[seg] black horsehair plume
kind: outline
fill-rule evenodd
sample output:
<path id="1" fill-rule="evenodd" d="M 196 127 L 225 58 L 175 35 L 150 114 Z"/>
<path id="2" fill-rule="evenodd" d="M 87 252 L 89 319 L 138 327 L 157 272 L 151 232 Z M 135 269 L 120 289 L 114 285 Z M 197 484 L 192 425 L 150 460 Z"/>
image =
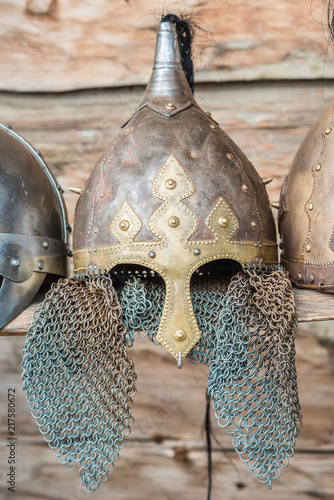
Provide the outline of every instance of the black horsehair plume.
<path id="1" fill-rule="evenodd" d="M 333 47 L 334 45 L 334 0 L 328 0 L 327 13 L 327 21 L 329 29 L 329 40 Z"/>
<path id="2" fill-rule="evenodd" d="M 191 22 L 189 17 L 181 16 L 180 17 L 174 14 L 167 14 L 162 16 L 161 21 L 164 22 L 169 22 L 175 25 L 177 33 L 181 57 L 182 66 L 191 90 L 194 94 L 194 75 L 192 57 L 192 52 L 191 47 L 193 39 L 194 33 L 194 29 L 195 25 Z"/>

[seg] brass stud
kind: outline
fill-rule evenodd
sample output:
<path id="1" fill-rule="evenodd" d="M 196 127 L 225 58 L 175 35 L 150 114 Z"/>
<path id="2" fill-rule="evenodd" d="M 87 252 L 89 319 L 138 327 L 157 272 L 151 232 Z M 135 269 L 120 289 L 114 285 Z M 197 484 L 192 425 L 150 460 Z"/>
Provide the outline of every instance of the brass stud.
<path id="1" fill-rule="evenodd" d="M 195 255 L 197 256 L 201 254 L 201 250 L 199 249 L 195 249 L 194 252 Z"/>
<path id="2" fill-rule="evenodd" d="M 261 179 L 261 180 L 264 185 L 266 185 L 272 182 L 273 180 L 273 178 L 269 177 L 265 177 Z"/>
<path id="3" fill-rule="evenodd" d="M 156 256 L 155 252 L 151 251 L 149 254 L 150 259 L 151 258 L 155 258 Z M 151 273 L 152 275 L 152 272 Z M 154 276 L 154 273 L 153 274 Z"/>
<path id="4" fill-rule="evenodd" d="M 248 190 L 248 186 L 245 184 L 243 184 L 242 187 L 242 191 L 247 192 Z"/>
<path id="5" fill-rule="evenodd" d="M 110 157 L 108 160 L 108 163 L 111 163 L 112 161 L 112 159 Z"/>
<path id="6" fill-rule="evenodd" d="M 70 186 L 69 190 L 74 193 L 80 195 L 82 194 L 83 190 L 83 188 L 71 187 Z"/>
<path id="7" fill-rule="evenodd" d="M 101 193 L 100 194 L 100 198 L 103 198 L 105 195 L 105 193 L 103 192 Z"/>
<path id="8" fill-rule="evenodd" d="M 179 226 L 180 222 L 179 218 L 178 218 L 174 216 L 169 219 L 168 223 L 170 227 L 175 228 Z"/>
<path id="9" fill-rule="evenodd" d="M 119 225 L 119 228 L 123 231 L 127 231 L 129 229 L 130 225 L 129 221 L 127 220 L 122 220 Z"/>
<path id="10" fill-rule="evenodd" d="M 184 341 L 186 338 L 186 333 L 182 330 L 178 330 L 175 332 L 175 336 L 176 340 L 180 341 Z"/>
<path id="11" fill-rule="evenodd" d="M 325 129 L 325 134 L 328 135 L 332 132 L 332 128 L 329 127 Z"/>
<path id="12" fill-rule="evenodd" d="M 316 165 L 315 169 L 318 173 L 322 168 L 322 163 L 321 165 L 320 163 Z"/>
<path id="13" fill-rule="evenodd" d="M 226 217 L 219 217 L 218 222 L 221 227 L 225 227 L 228 226 L 229 221 L 228 220 Z"/>
<path id="14" fill-rule="evenodd" d="M 280 205 L 280 203 L 278 202 L 272 202 L 271 205 L 273 208 L 279 209 Z"/>
<path id="15" fill-rule="evenodd" d="M 167 105 L 165 105 L 165 109 L 169 110 L 173 110 L 177 107 L 172 103 L 167 103 Z"/>
<path id="16" fill-rule="evenodd" d="M 98 234 L 99 230 L 96 228 L 94 231 L 95 234 Z"/>
<path id="17" fill-rule="evenodd" d="M 214 124 L 210 124 L 210 128 L 215 129 L 216 129 L 216 125 Z"/>
<path id="18" fill-rule="evenodd" d="M 309 203 L 308 208 L 308 210 L 312 211 L 314 208 L 314 204 L 313 203 Z"/>
<path id="19" fill-rule="evenodd" d="M 311 252 L 311 245 L 308 244 L 308 246 L 307 244 L 305 248 L 306 252 L 309 252 L 307 253 Z"/>
<path id="20" fill-rule="evenodd" d="M 171 179 L 168 179 L 165 183 L 166 188 L 171 190 L 175 188 L 177 184 L 175 180 Z"/>
<path id="21" fill-rule="evenodd" d="M 256 224 L 253 220 L 251 223 L 252 228 L 255 228 L 256 226 Z"/>
<path id="22" fill-rule="evenodd" d="M 234 157 L 233 154 L 229 153 L 227 153 L 226 156 L 228 159 L 232 161 L 233 159 L 234 161 Z"/>

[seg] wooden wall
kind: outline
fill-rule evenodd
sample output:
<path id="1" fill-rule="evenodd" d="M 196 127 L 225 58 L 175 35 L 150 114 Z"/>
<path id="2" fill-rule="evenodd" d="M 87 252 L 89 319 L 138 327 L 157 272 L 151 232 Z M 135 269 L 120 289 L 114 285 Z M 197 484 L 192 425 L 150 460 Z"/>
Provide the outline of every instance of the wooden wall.
<path id="1" fill-rule="evenodd" d="M 310 126 L 332 99 L 334 67 L 326 56 L 327 44 L 321 23 L 324 19 L 322 2 L 303 0 L 267 2 L 263 0 L 209 0 L 181 2 L 134 0 L 26 0 L 0 1 L 0 121 L 11 125 L 45 155 L 46 161 L 64 189 L 71 223 L 77 196 L 69 192 L 69 186 L 82 186 L 94 164 L 126 117 L 138 104 L 149 76 L 154 50 L 154 28 L 160 12 L 170 4 L 173 10 L 185 6 L 187 12 L 194 11 L 214 33 L 212 37 L 202 34 L 197 43 L 198 64 L 196 98 L 203 109 L 211 111 L 214 117 L 244 151 L 263 176 L 271 176 L 275 179 L 268 187 L 271 200 L 276 202 L 284 178 L 299 145 Z M 173 359 L 162 349 L 138 338 L 132 350 L 138 376 L 138 393 L 135 398 L 133 431 L 110 478 L 92 497 L 96 500 L 156 500 L 202 500 L 206 498 L 207 478 L 203 424 L 207 368 L 187 362 L 181 371 L 177 370 Z M 297 340 L 297 363 L 299 386 L 304 422 L 297 443 L 295 457 L 270 492 L 253 478 L 232 450 L 230 438 L 215 425 L 215 431 L 225 451 L 215 445 L 213 500 L 334 499 L 334 363 L 334 328 L 331 322 L 299 325 Z M 20 366 L 24 337 L 2 338 L 0 345 L 0 499 L 33 500 L 82 500 L 90 497 L 81 486 L 76 473 L 66 471 L 44 442 L 30 414 L 21 385 Z M 6 447 L 6 399 L 9 386 L 17 388 L 18 464 L 17 490 L 15 495 L 7 491 L 4 479 L 8 469 Z"/>

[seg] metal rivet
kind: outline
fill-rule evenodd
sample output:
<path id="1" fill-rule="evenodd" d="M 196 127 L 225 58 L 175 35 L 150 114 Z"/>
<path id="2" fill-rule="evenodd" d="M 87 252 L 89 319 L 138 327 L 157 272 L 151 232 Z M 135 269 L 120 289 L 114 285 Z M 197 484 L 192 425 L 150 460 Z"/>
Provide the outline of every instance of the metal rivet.
<path id="1" fill-rule="evenodd" d="M 169 219 L 168 223 L 170 227 L 175 228 L 179 226 L 180 222 L 179 218 L 178 218 L 174 216 Z"/>
<path id="2" fill-rule="evenodd" d="M 332 129 L 333 128 L 328 127 L 325 131 L 325 134 L 328 135 L 331 133 Z"/>
<path id="3" fill-rule="evenodd" d="M 12 130 L 12 126 L 7 124 L 8 125 L 5 125 L 6 128 L 10 130 Z"/>
<path id="4" fill-rule="evenodd" d="M 49 243 L 46 241 L 43 242 L 43 246 L 46 250 L 49 246 Z"/>
<path id="5" fill-rule="evenodd" d="M 69 249 L 67 249 L 67 255 L 70 257 L 74 256 L 73 255 L 72 251 Z"/>
<path id="6" fill-rule="evenodd" d="M 11 266 L 14 267 L 18 267 L 20 266 L 20 262 L 19 259 L 15 258 L 12 258 L 11 261 Z"/>
<path id="7" fill-rule="evenodd" d="M 171 190 L 175 188 L 177 184 L 175 180 L 171 179 L 168 179 L 165 183 L 166 188 Z"/>
<path id="8" fill-rule="evenodd" d="M 69 232 L 70 234 L 72 232 L 72 228 L 71 228 L 70 224 L 66 223 L 66 228 Z"/>
<path id="9" fill-rule="evenodd" d="M 201 250 L 199 249 L 195 249 L 194 252 L 195 255 L 200 255 L 201 254 Z"/>
<path id="10" fill-rule="evenodd" d="M 272 202 L 271 205 L 273 208 L 278 209 L 280 208 L 280 203 L 278 202 Z"/>
<path id="11" fill-rule="evenodd" d="M 156 256 L 155 251 L 154 253 L 153 251 L 149 253 L 149 257 L 151 258 L 155 258 Z"/>
<path id="12" fill-rule="evenodd" d="M 229 221 L 228 220 L 226 217 L 219 217 L 218 222 L 220 226 L 224 227 L 228 226 Z"/>
<path id="13" fill-rule="evenodd" d="M 318 173 L 322 168 L 322 164 L 317 164 L 315 168 L 315 169 Z"/>
<path id="14" fill-rule="evenodd" d="M 272 182 L 273 180 L 273 178 L 269 177 L 265 177 L 261 179 L 261 180 L 264 185 L 266 185 Z"/>
<path id="15" fill-rule="evenodd" d="M 283 249 L 283 244 L 281 241 L 279 244 L 279 247 L 282 251 Z"/>
<path id="16" fill-rule="evenodd" d="M 125 130 L 125 133 L 128 134 L 133 130 L 130 128 L 129 128 Z"/>
<path id="17" fill-rule="evenodd" d="M 99 198 L 103 198 L 105 195 L 105 194 L 103 191 L 102 194 L 101 192 L 99 196 L 101 197 Z"/>
<path id="18" fill-rule="evenodd" d="M 228 159 L 232 161 L 233 159 L 234 161 L 234 157 L 233 154 L 229 153 L 227 153 L 226 156 Z"/>
<path id="19" fill-rule="evenodd" d="M 243 184 L 242 187 L 242 191 L 247 192 L 248 190 L 248 186 L 245 184 Z"/>
<path id="20" fill-rule="evenodd" d="M 129 229 L 130 225 L 129 221 L 127 220 L 122 220 L 119 224 L 119 228 L 123 231 L 127 231 Z"/>
<path id="21" fill-rule="evenodd" d="M 41 270 L 43 270 L 45 265 L 43 261 L 41 260 L 39 260 L 38 263 L 38 268 Z"/>
<path id="22" fill-rule="evenodd" d="M 108 160 L 108 163 L 112 163 L 112 159 L 110 157 Z"/>
<path id="23" fill-rule="evenodd" d="M 175 332 L 175 336 L 176 340 L 181 341 L 185 340 L 186 336 L 186 333 L 182 330 L 178 330 Z"/>
<path id="24" fill-rule="evenodd" d="M 209 117 L 213 116 L 212 115 L 210 111 L 208 111 L 206 112 Z"/>
<path id="25" fill-rule="evenodd" d="M 97 234 L 98 234 L 99 230 L 96 228 L 95 230 L 94 228 L 94 233 Z"/>
<path id="26" fill-rule="evenodd" d="M 306 252 L 309 252 L 307 253 L 311 252 L 311 245 L 308 244 L 308 246 L 307 244 L 305 248 Z"/>
<path id="27" fill-rule="evenodd" d="M 210 128 L 215 129 L 216 129 L 216 125 L 212 124 L 210 124 Z"/>
<path id="28" fill-rule="evenodd" d="M 177 107 L 172 103 L 167 103 L 169 104 L 165 105 L 165 109 L 169 110 L 173 110 Z"/>
<path id="29" fill-rule="evenodd" d="M 310 275 L 309 278 L 310 283 L 314 283 L 315 280 L 315 276 L 314 275 Z"/>
<path id="30" fill-rule="evenodd" d="M 314 208 L 314 204 L 313 203 L 309 203 L 308 208 L 308 210 L 312 211 Z"/>
<path id="31" fill-rule="evenodd" d="M 300 281 L 302 280 L 302 274 L 300 273 L 299 272 L 297 276 Z"/>
<path id="32" fill-rule="evenodd" d="M 254 243 L 254 246 L 257 247 L 258 247 L 258 243 Z"/>
<path id="33" fill-rule="evenodd" d="M 256 227 L 256 223 L 252 221 L 251 224 L 252 228 L 255 228 Z"/>

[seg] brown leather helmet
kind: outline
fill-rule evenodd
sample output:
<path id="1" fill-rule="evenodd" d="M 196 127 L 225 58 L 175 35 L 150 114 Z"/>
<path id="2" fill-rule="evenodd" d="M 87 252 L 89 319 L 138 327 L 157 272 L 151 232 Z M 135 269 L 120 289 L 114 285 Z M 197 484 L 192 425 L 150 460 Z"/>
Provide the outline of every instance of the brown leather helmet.
<path id="1" fill-rule="evenodd" d="M 334 229 L 333 216 L 334 204 L 333 181 L 334 135 L 334 124 L 333 120 L 334 102 L 327 109 L 311 128 L 300 147 L 295 157 L 281 192 L 279 212 L 279 224 L 283 249 L 281 259 L 282 263 L 289 272 L 291 280 L 299 287 L 311 288 L 324 292 L 334 292 Z"/>
<path id="2" fill-rule="evenodd" d="M 4 327 L 26 308 L 38 291 L 48 273 L 60 276 L 67 276 L 67 234 L 66 211 L 62 196 L 55 180 L 39 153 L 27 142 L 10 128 L 0 124 L 0 274 L 2 281 L 0 292 L 0 328 Z"/>
<path id="3" fill-rule="evenodd" d="M 176 357 L 185 357 L 200 337 L 190 298 L 190 281 L 194 271 L 207 262 L 222 259 L 232 259 L 244 266 L 248 263 L 277 263 L 277 251 L 275 227 L 265 186 L 249 160 L 213 119 L 198 106 L 189 87 L 181 62 L 175 25 L 168 22 L 161 22 L 157 42 L 154 69 L 143 99 L 136 111 L 123 126 L 113 142 L 97 164 L 87 182 L 76 207 L 74 231 L 74 266 L 76 275 L 106 272 L 120 264 L 139 264 L 157 272 L 163 277 L 166 287 L 166 301 L 157 339 Z"/>

